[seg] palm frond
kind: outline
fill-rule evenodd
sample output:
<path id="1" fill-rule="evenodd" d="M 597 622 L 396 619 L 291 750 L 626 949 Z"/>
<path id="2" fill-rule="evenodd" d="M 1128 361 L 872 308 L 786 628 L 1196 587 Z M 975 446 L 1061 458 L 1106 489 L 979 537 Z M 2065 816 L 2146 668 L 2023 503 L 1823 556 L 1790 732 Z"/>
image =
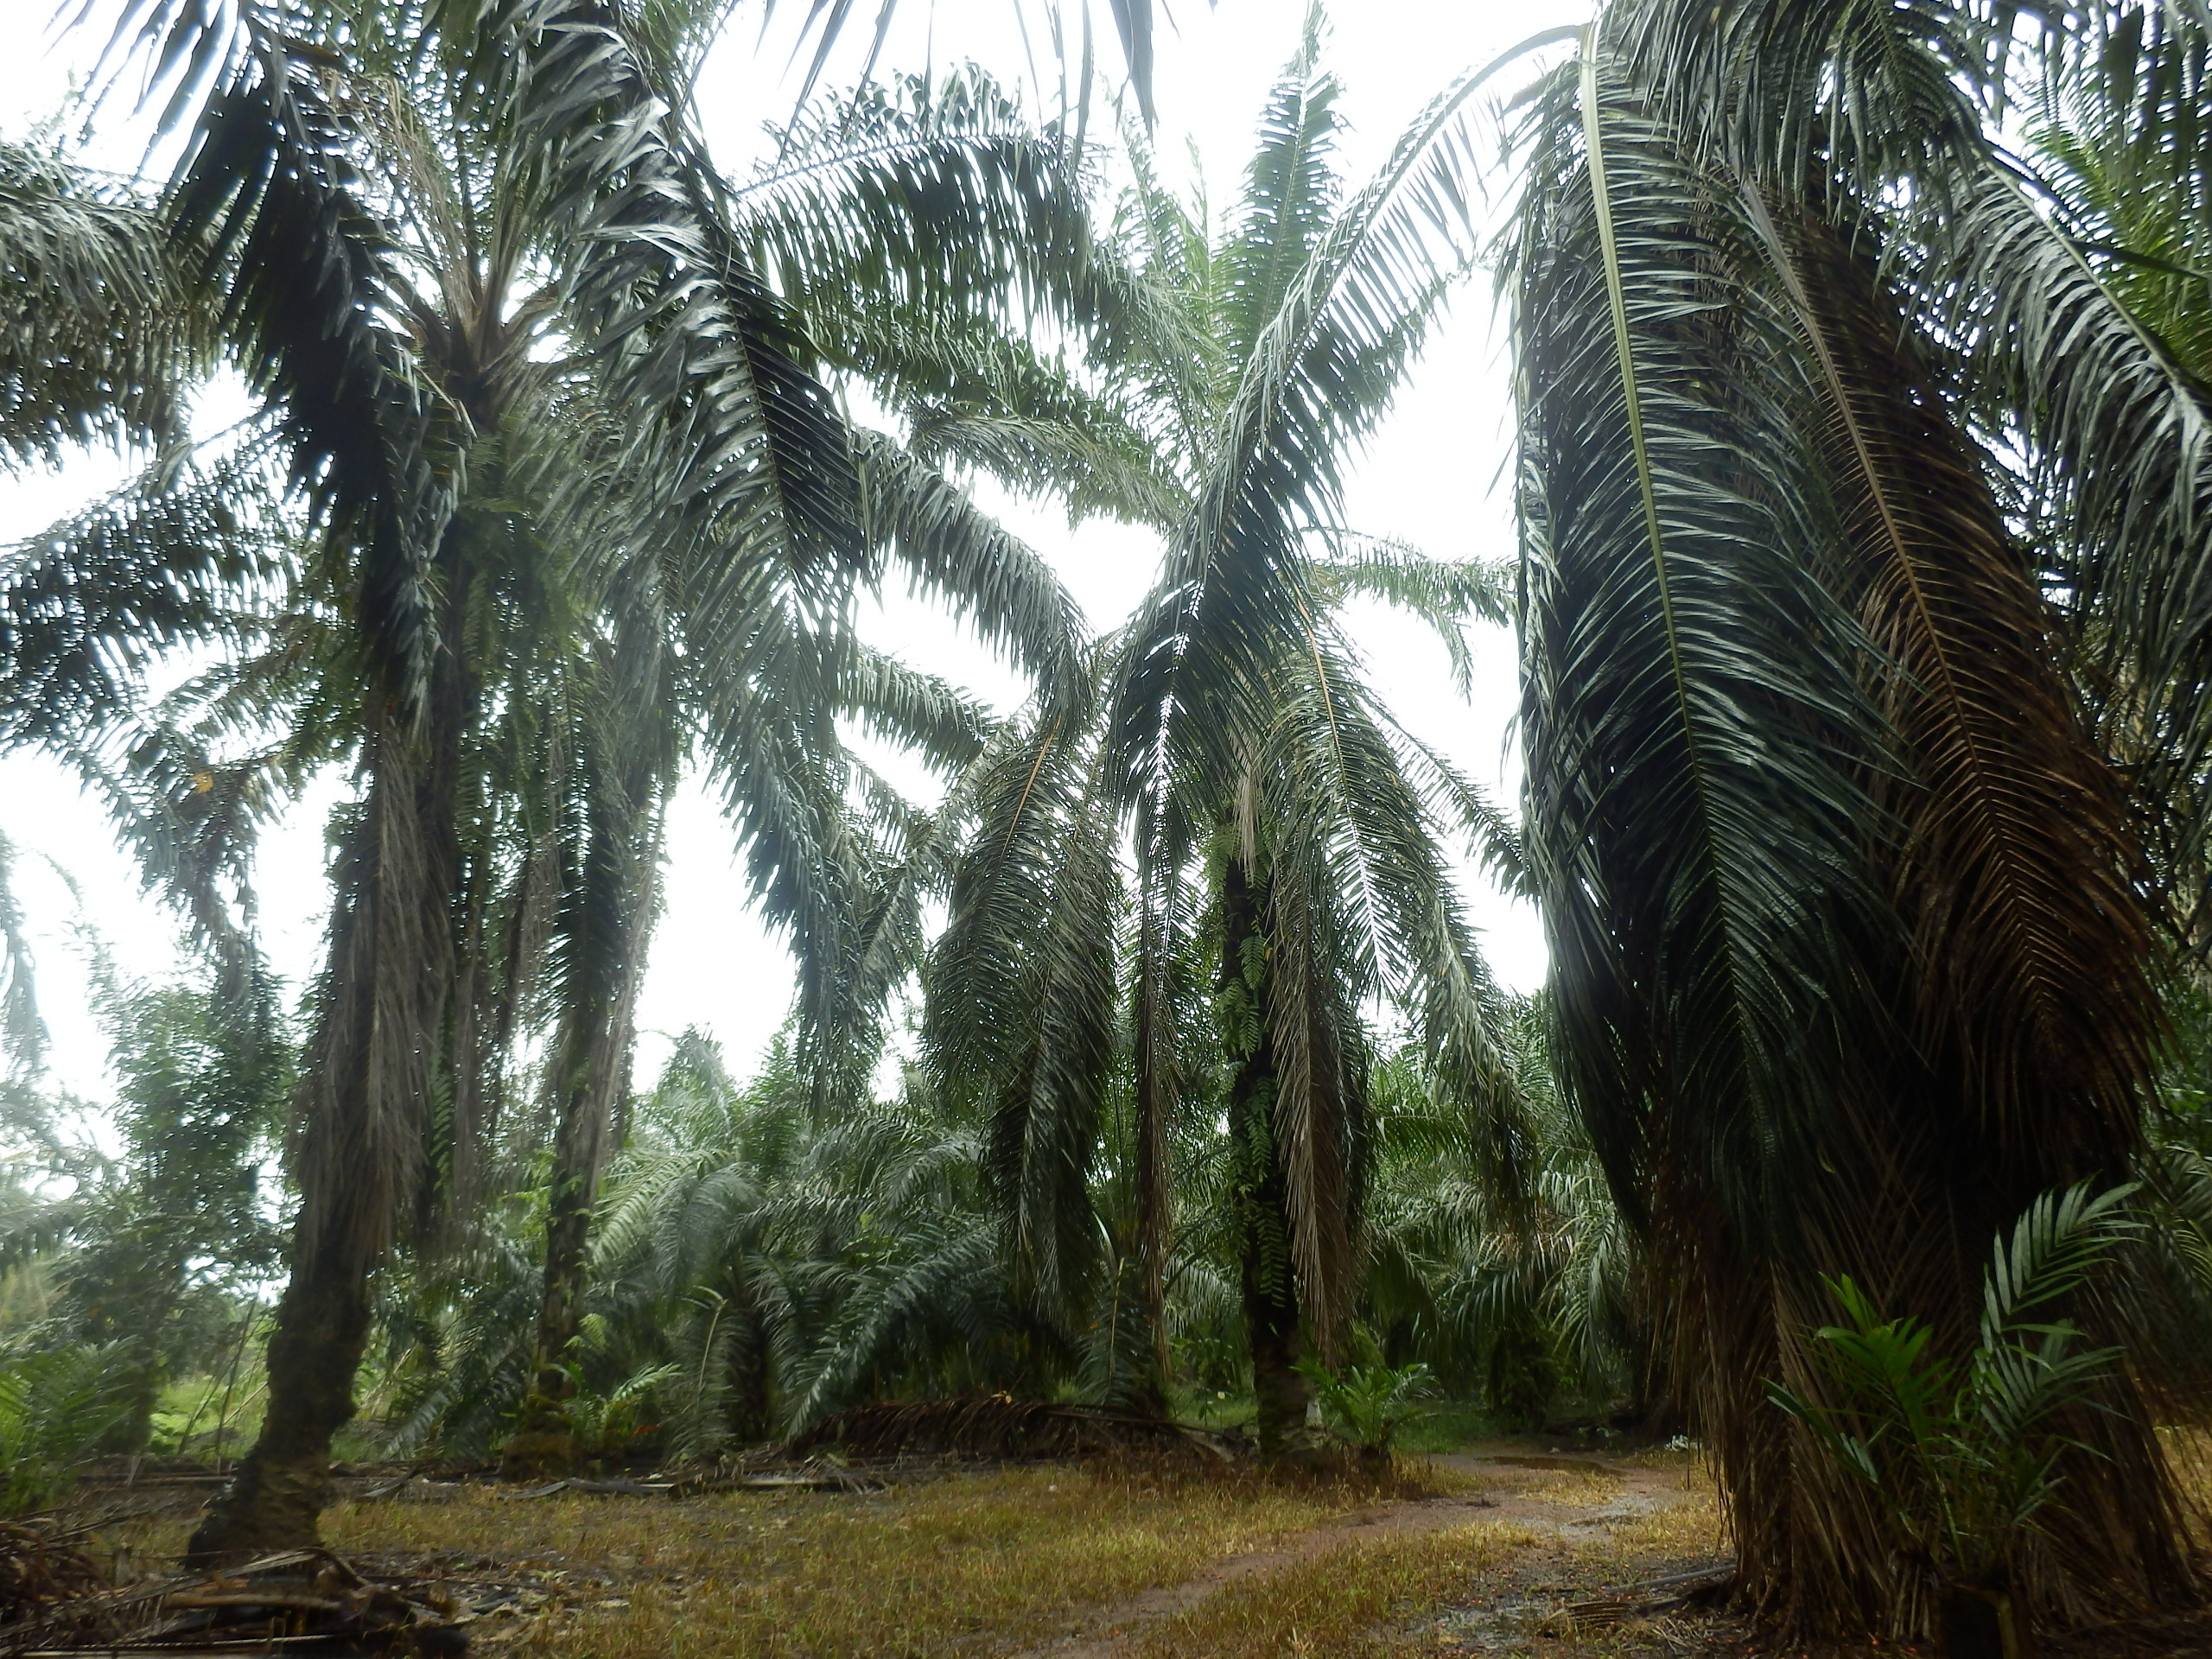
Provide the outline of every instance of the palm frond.
<path id="1" fill-rule="evenodd" d="M 196 323 L 185 301 L 175 251 L 150 207 L 55 153 L 34 144 L 0 144 L 0 448 L 16 462 L 59 464 L 70 447 L 99 437 L 168 445 L 181 437 L 183 385 L 204 352 L 206 327 Z"/>
<path id="2" fill-rule="evenodd" d="M 293 480 L 327 527 L 334 563 L 355 573 L 350 585 L 376 671 L 410 707 L 427 695 L 436 642 L 430 570 L 461 479 L 462 425 L 425 387 L 388 321 L 403 309 L 405 290 L 390 230 L 365 207 L 345 118 L 330 99 L 316 48 L 286 29 L 283 15 L 257 3 L 218 16 L 171 0 L 133 0 L 118 23 L 118 47 L 137 37 L 154 61 L 153 84 L 174 87 L 166 124 L 197 94 L 201 101 L 164 205 L 171 231 L 200 258 L 200 279 L 226 296 L 220 327 L 254 390 L 280 409 Z"/>
<path id="3" fill-rule="evenodd" d="M 1115 854 L 1115 817 L 1100 794 L 1094 743 L 1081 728 L 1079 710 L 1049 703 L 995 745 L 979 765 L 974 828 L 951 885 L 950 918 L 929 959 L 924 1040 L 932 1071 L 953 1100 L 973 1101 L 993 1115 L 989 1167 L 1006 1202 L 1014 1262 L 1051 1306 L 1072 1297 L 1089 1276 L 1096 1248 L 1085 1185 L 1096 1145 L 1103 1098 L 1116 1047 L 1116 950 L 1122 887 Z"/>
<path id="4" fill-rule="evenodd" d="M 91 741 L 116 712 L 135 703 L 144 669 L 158 656 L 185 645 L 227 643 L 239 639 L 245 620 L 274 596 L 289 558 L 261 456 L 249 450 L 179 476 L 168 465 L 0 556 L 0 727 L 10 742 L 66 747 Z"/>
<path id="5" fill-rule="evenodd" d="M 1446 562 L 1428 557 L 1404 543 L 1330 527 L 1318 532 L 1332 556 L 1314 563 L 1313 578 L 1317 594 L 1332 607 L 1351 595 L 1374 599 L 1391 605 L 1428 624 L 1447 652 L 1457 688 L 1464 697 L 1471 696 L 1474 657 L 1464 630 L 1471 620 L 1510 626 L 1515 613 L 1512 572 L 1500 566 L 1478 562 Z"/>
<path id="6" fill-rule="evenodd" d="M 912 454 L 877 434 L 855 432 L 855 450 L 861 476 L 861 518 L 872 539 L 905 563 L 916 587 L 944 600 L 988 643 L 999 647 L 1049 696 L 1062 698 L 1075 695 L 1083 676 L 1085 630 L 1080 609 L 1047 563 Z"/>

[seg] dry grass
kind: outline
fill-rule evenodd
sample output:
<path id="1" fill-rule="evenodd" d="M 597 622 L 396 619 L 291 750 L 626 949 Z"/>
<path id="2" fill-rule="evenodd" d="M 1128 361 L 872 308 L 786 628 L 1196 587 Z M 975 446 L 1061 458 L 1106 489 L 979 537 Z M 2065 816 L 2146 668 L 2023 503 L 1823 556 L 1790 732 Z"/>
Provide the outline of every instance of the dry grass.
<path id="1" fill-rule="evenodd" d="M 1160 1618 L 1132 1643 L 1131 1659 L 1258 1659 L 1261 1655 L 1360 1659 L 1420 1646 L 1419 1616 L 1473 1593 L 1482 1574 L 1523 1575 L 1540 1559 L 1606 1578 L 1714 1553 L 1719 1545 L 1718 1509 L 1705 1473 L 1677 1453 L 1664 1463 L 1689 1490 L 1685 1502 L 1630 1517 L 1637 1500 L 1618 1477 L 1586 1465 L 1473 1471 L 1409 1459 L 1388 1484 L 1281 1485 L 1257 1479 L 1043 1465 L 964 1473 L 873 1496 L 734 1492 L 686 1500 L 590 1495 L 518 1502 L 493 1486 L 464 1486 L 430 1501 L 341 1502 L 326 1516 L 327 1541 L 377 1570 L 449 1573 L 464 1595 L 494 1580 L 518 1592 L 470 1630 L 482 1659 L 925 1659 L 1012 1651 L 1069 1630 L 1071 1617 L 1190 1580 L 1224 1558 L 1274 1547 L 1298 1533 L 1389 1498 L 1477 1489 L 1528 1496 L 1609 1526 L 1605 1540 L 1572 1544 L 1496 1522 L 1364 1537 L 1225 1583 L 1205 1600 Z M 127 1540 L 142 1566 L 181 1545 L 186 1522 L 134 1525 Z"/>
<path id="2" fill-rule="evenodd" d="M 1567 1469 L 1514 1470 L 1490 1478 L 1489 1488 L 1495 1495 L 1530 1497 L 1567 1509 L 1602 1509 L 1618 1501 L 1626 1491 L 1626 1484 L 1618 1474 L 1592 1465 L 1578 1465 Z"/>
<path id="3" fill-rule="evenodd" d="M 2177 1483 L 2186 1502 L 2193 1505 L 2201 1516 L 2212 1516 L 2212 1432 L 2196 1424 L 2163 1427 L 2158 1433 Z"/>
<path id="4" fill-rule="evenodd" d="M 1626 1460 L 1633 1466 L 1669 1477 L 1667 1484 L 1680 1489 L 1681 1496 L 1675 1501 L 1644 1513 L 1607 1519 L 1608 1535 L 1604 1540 L 1580 1543 L 1575 1551 L 1578 1559 L 1628 1571 L 1637 1564 L 1710 1557 L 1725 1554 L 1728 1548 L 1715 1478 L 1710 1467 L 1697 1454 L 1651 1450 Z"/>
<path id="5" fill-rule="evenodd" d="M 1287 1487 L 1252 1481 L 1090 1471 L 1059 1465 L 962 1475 L 874 1496 L 734 1493 L 688 1500 L 576 1496 L 519 1503 L 477 1486 L 445 1503 L 340 1503 L 325 1516 L 325 1537 L 334 1550 L 356 1556 L 429 1558 L 462 1579 L 480 1573 L 534 1585 L 521 1617 L 487 1618 L 471 1627 L 479 1652 L 576 1659 L 836 1659 L 842 1656 L 922 1659 L 1041 1635 L 1075 1609 L 1182 1580 L 1222 1557 L 1260 1548 L 1374 1500 L 1375 1488 L 1345 1485 Z M 135 1529 L 134 1553 L 140 1562 L 181 1541 L 182 1523 Z"/>
<path id="6" fill-rule="evenodd" d="M 1535 1540 L 1522 1529 L 1479 1524 L 1452 1530 L 1350 1543 L 1274 1571 L 1230 1583 L 1196 1606 L 1164 1620 L 1132 1649 L 1133 1659 L 1345 1659 L 1388 1653 L 1401 1644 L 1401 1624 L 1465 1588 L 1472 1575 L 1492 1569 Z"/>
<path id="7" fill-rule="evenodd" d="M 1510 1481 L 1501 1479 L 1495 1471 L 1485 1470 L 1478 1471 L 1419 1455 L 1400 1455 L 1395 1461 L 1395 1487 L 1388 1490 L 1378 1489 L 1378 1497 L 1458 1497 L 1497 1493 L 1520 1490 Z"/>
<path id="8" fill-rule="evenodd" d="M 1694 1491 L 1683 1500 L 1636 1516 L 1609 1522 L 1608 1536 L 1602 1540 L 1577 1544 L 1576 1557 L 1626 1572 L 1652 1563 L 1719 1556 L 1727 1548 L 1717 1494 L 1709 1485 Z"/>

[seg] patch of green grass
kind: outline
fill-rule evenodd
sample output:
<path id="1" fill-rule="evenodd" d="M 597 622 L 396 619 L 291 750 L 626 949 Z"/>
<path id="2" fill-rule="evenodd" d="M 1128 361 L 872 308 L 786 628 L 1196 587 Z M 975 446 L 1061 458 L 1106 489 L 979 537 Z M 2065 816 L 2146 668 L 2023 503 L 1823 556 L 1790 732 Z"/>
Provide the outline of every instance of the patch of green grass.
<path id="1" fill-rule="evenodd" d="M 162 1389 L 152 1417 L 149 1451 L 162 1454 L 186 1453 L 203 1458 L 219 1454 L 235 1458 L 244 1452 L 257 1436 L 264 1408 L 264 1391 L 257 1370 L 241 1383 L 236 1376 L 204 1374 L 168 1381 Z"/>
<path id="2" fill-rule="evenodd" d="M 1529 1532 L 1514 1528 L 1480 1524 L 1440 1532 L 1364 1541 L 1338 1547 L 1280 1569 L 1230 1583 L 1198 1605 L 1160 1621 L 1132 1650 L 1133 1659 L 1366 1659 L 1402 1649 L 1402 1623 L 1465 1589 L 1471 1576 L 1490 1570 L 1535 1541 Z"/>
<path id="3" fill-rule="evenodd" d="M 1453 1452 L 1474 1442 L 1496 1437 L 1501 1432 L 1490 1414 L 1476 1404 L 1464 1402 L 1441 1402 L 1425 1404 L 1408 1413 L 1398 1427 L 1395 1445 L 1398 1452 L 1416 1455 Z"/>
<path id="4" fill-rule="evenodd" d="M 1217 1432 L 1252 1422 L 1256 1408 L 1249 1392 L 1179 1387 L 1170 1397 L 1170 1415 L 1180 1421 Z"/>

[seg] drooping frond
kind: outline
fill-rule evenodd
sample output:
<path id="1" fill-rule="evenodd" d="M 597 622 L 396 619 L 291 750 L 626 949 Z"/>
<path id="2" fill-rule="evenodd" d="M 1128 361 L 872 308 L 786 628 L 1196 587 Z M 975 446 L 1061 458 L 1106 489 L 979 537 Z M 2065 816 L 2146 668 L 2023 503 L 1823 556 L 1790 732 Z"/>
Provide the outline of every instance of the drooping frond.
<path id="1" fill-rule="evenodd" d="M 1048 563 L 924 463 L 882 435 L 859 430 L 854 445 L 861 480 L 861 517 L 872 540 L 907 569 L 913 586 L 947 604 L 988 642 L 999 649 L 1049 696 L 1061 700 L 1076 695 L 1084 671 L 1083 648 L 1086 631 L 1079 607 Z"/>
<path id="2" fill-rule="evenodd" d="M 186 305 L 175 251 L 149 207 L 99 181 L 90 172 L 35 144 L 0 144 L 0 452 L 16 463 L 60 463 L 69 447 L 101 436 L 168 444 L 181 436 L 182 383 L 205 340 Z"/>
<path id="3" fill-rule="evenodd" d="M 1764 379 L 1737 365 L 1764 344 L 1699 327 L 1725 289 L 1726 262 L 1707 244 L 1714 191 L 1637 113 L 1603 55 L 1589 55 L 1583 73 L 1553 76 L 1512 272 L 1520 333 L 1522 518 L 1527 569 L 1523 715 L 1528 741 L 1530 855 L 1544 898 L 1567 1073 L 1624 1200 L 1630 1202 L 1652 1135 L 1678 1124 L 1694 1144 L 1663 1155 L 1713 1184 L 1706 1198 L 1763 1230 L 1789 1180 L 1775 1160 L 1794 1151 L 1785 1124 L 1814 1121 L 1823 1026 L 1804 1014 L 1842 973 L 1840 924 L 1873 902 L 1866 880 L 1852 874 L 1872 809 L 1827 727 L 1878 752 L 1884 736 L 1855 692 L 1857 628 L 1789 550 L 1811 539 L 1794 520 L 1790 480 L 1771 470 L 1800 457 L 1751 436 L 1789 415 L 1756 400 Z M 1675 1097 L 1715 1103 L 1692 1122 L 1671 1111 Z M 1611 833 L 1630 810 L 1648 830 Z M 1745 296 L 1746 329 L 1768 314 Z M 1759 474 L 1732 463 L 1746 453 L 1763 456 Z M 1664 480 L 1691 475 L 1699 488 L 1667 489 Z"/>
<path id="4" fill-rule="evenodd" d="M 1497 565 L 1476 561 L 1450 562 L 1432 558 L 1403 543 L 1331 528 L 1319 533 L 1332 556 L 1313 563 L 1312 578 L 1318 600 L 1332 608 L 1351 595 L 1373 599 L 1395 607 L 1428 624 L 1447 652 L 1456 685 L 1463 696 L 1471 696 L 1475 658 L 1464 629 L 1471 620 L 1510 626 L 1515 613 L 1512 572 Z"/>
<path id="5" fill-rule="evenodd" d="M 1105 302 L 1092 256 L 1082 158 L 1071 135 L 1040 127 L 972 67 L 929 81 L 917 77 L 865 86 L 790 128 L 777 159 L 732 194 L 730 208 L 762 268 L 801 315 L 838 321 L 906 314 L 943 328 L 963 316 L 1090 324 Z M 823 350 L 837 355 L 844 349 L 835 331 L 821 334 Z"/>
<path id="6" fill-rule="evenodd" d="M 2017 1189 L 2047 1188 L 2052 1171 L 2124 1168 L 2148 1077 L 2158 1015 L 2147 969 L 2151 944 L 2126 855 L 2131 830 L 2120 781 L 2092 748 L 2056 658 L 2054 620 L 1963 438 L 1940 421 L 1936 391 L 1900 346 L 1901 321 L 1880 302 L 1872 262 L 1852 256 L 1837 233 L 1803 217 L 1785 231 L 1756 199 L 1751 203 L 1813 359 L 1827 420 L 1826 461 L 1856 565 L 1842 588 L 1883 661 L 1878 692 L 1910 784 L 1877 783 L 1874 792 L 1904 841 L 1890 880 L 1915 957 L 1915 1036 L 1968 1083 L 1992 1157 L 2010 1164 L 2018 1140 L 2033 1144 Z"/>
<path id="7" fill-rule="evenodd" d="M 1369 698 L 1331 650 L 1316 641 L 1309 669 L 1285 688 L 1261 778 L 1261 805 L 1268 827 L 1272 906 L 1289 930 L 1280 941 L 1286 976 L 1271 982 L 1279 995 L 1314 996 L 1306 980 L 1326 981 L 1334 997 L 1336 1036 L 1323 1041 L 1324 1005 L 1300 1011 L 1276 1105 L 1294 1183 L 1352 1182 L 1360 1111 L 1329 1112 L 1303 1096 L 1312 1089 L 1357 1106 L 1358 1094 L 1319 1065 L 1353 1066 L 1363 1080 L 1367 1059 L 1356 1043 L 1362 1003 L 1380 994 L 1402 1010 L 1415 1033 L 1439 1100 L 1459 1116 L 1478 1167 L 1504 1192 L 1517 1186 L 1518 1100 L 1492 1028 L 1502 1011 L 1437 846 L 1426 804 L 1410 783 Z M 1293 1237 L 1310 1314 L 1322 1330 L 1347 1313 L 1357 1241 L 1346 1235 L 1304 1241 Z M 1293 1217 L 1353 1211 L 1344 1193 L 1300 1193 Z M 1341 1119 L 1342 1152 L 1317 1144 L 1306 1120 Z"/>
<path id="8" fill-rule="evenodd" d="M 250 451 L 181 476 L 166 466 L 0 557 L 0 741 L 67 747 L 91 741 L 116 711 L 134 701 L 143 671 L 157 655 L 188 645 L 235 639 L 240 619 L 271 595 L 288 557 L 262 457 Z"/>
<path id="9" fill-rule="evenodd" d="M 844 430 L 826 393 L 804 366 L 813 353 L 751 262 L 697 142 L 672 107 L 683 89 L 663 86 L 629 40 L 620 9 L 601 0 L 486 0 L 470 42 L 487 85 L 486 101 L 538 181 L 542 232 L 563 263 L 564 312 L 580 343 L 602 364 L 608 404 L 627 421 L 624 468 L 661 540 L 694 557 L 775 558 L 811 587 L 859 562 L 855 483 Z"/>
<path id="10" fill-rule="evenodd" d="M 292 476 L 327 528 L 333 562 L 353 571 L 352 594 L 378 676 L 410 706 L 427 694 L 435 638 L 429 572 L 461 478 L 461 427 L 424 385 L 391 325 L 406 289 L 390 232 L 365 205 L 346 120 L 332 102 L 316 48 L 286 29 L 283 13 L 257 3 L 219 16 L 168 0 L 134 0 L 119 22 L 117 41 L 143 41 L 174 93 L 169 117 L 194 93 L 202 98 L 165 206 L 170 226 L 200 262 L 197 278 L 226 296 L 219 326 L 253 389 L 280 410 Z"/>
<path id="11" fill-rule="evenodd" d="M 933 1072 L 953 1099 L 971 1102 L 993 1114 L 988 1166 L 1006 1203 L 1014 1260 L 1051 1305 L 1071 1296 L 1089 1274 L 1095 1249 L 1086 1187 L 1116 1038 L 1122 880 L 1116 856 L 1116 817 L 1100 791 L 1095 738 L 1084 730 L 1081 706 L 1047 704 L 996 739 L 976 768 L 973 826 L 950 888 L 950 917 L 930 958 L 924 1041 Z"/>
<path id="12" fill-rule="evenodd" d="M 857 653 L 842 682 L 841 703 L 880 736 L 920 753 L 936 766 L 963 766 L 979 757 L 997 724 L 988 709 L 970 694 L 936 676 L 924 673 L 885 653 L 865 648 Z"/>

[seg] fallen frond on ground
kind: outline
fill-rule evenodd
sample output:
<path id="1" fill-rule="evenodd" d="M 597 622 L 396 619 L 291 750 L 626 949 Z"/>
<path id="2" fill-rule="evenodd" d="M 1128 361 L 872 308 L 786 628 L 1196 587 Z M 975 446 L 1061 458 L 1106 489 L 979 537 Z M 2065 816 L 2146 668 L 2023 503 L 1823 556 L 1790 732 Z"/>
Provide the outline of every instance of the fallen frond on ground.
<path id="1" fill-rule="evenodd" d="M 89 1593 L 103 1586 L 98 1567 L 82 1548 L 81 1531 L 36 1518 L 0 1522 L 0 1627 L 35 1616 L 41 1609 Z"/>
<path id="2" fill-rule="evenodd" d="M 195 1656 L 273 1650 L 280 1643 L 288 1654 L 343 1656 L 391 1650 L 429 1658 L 462 1652 L 467 1641 L 448 1617 L 451 1605 L 442 1597 L 409 1593 L 415 1587 L 371 1580 L 340 1557 L 320 1550 L 300 1550 L 266 1556 L 214 1572 L 107 1586 L 83 1554 L 39 1600 L 18 1604 L 17 1616 L 0 1627 L 0 1655 L 51 1659 L 73 1655 Z"/>

